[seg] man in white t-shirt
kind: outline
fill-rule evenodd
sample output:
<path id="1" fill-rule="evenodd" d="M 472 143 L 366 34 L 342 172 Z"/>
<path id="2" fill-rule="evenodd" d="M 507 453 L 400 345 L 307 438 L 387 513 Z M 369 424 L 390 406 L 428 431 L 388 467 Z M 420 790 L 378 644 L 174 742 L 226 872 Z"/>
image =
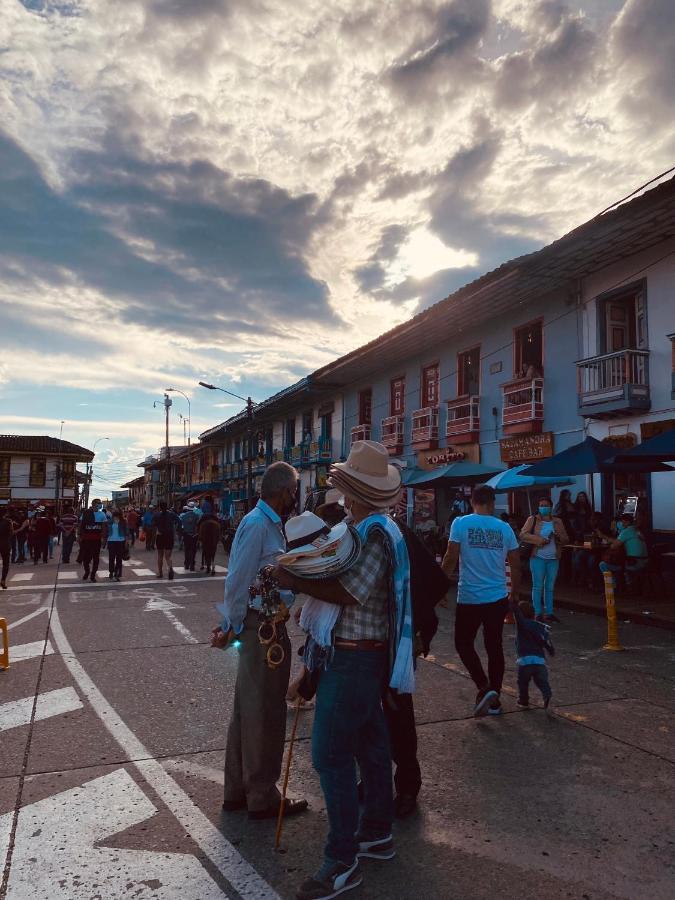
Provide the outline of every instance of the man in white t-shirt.
<path id="1" fill-rule="evenodd" d="M 502 712 L 500 696 L 505 665 L 502 643 L 503 620 L 508 609 L 508 593 L 506 579 L 506 564 L 507 558 L 511 569 L 512 592 L 517 598 L 520 587 L 520 575 L 519 544 L 511 526 L 494 516 L 495 491 L 487 485 L 479 485 L 472 492 L 473 513 L 456 519 L 452 523 L 448 546 L 442 565 L 445 574 L 449 576 L 453 573 L 459 559 L 459 578 L 455 624 L 455 648 L 478 689 L 474 711 L 474 716 L 497 715 Z M 488 676 L 474 647 L 477 634 L 481 626 L 488 660 Z"/>

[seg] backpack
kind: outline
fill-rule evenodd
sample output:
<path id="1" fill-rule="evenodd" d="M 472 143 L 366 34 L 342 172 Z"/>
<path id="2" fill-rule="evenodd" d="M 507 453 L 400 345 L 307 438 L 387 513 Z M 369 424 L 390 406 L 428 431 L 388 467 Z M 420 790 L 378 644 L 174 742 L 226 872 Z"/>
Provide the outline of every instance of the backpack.
<path id="1" fill-rule="evenodd" d="M 198 517 L 193 511 L 188 511 L 183 513 L 180 519 L 183 531 L 188 534 L 191 535 L 195 534 L 197 529 Z"/>
<path id="2" fill-rule="evenodd" d="M 95 512 L 90 508 L 84 511 L 82 522 L 82 530 L 88 534 L 100 534 L 102 531 L 102 523 L 96 520 Z"/>

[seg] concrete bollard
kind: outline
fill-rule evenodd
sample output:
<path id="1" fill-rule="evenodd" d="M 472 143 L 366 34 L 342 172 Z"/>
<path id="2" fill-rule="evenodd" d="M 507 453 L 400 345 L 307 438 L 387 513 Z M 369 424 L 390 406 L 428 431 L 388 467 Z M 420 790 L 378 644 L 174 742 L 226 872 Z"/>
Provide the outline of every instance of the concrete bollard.
<path id="1" fill-rule="evenodd" d="M 510 597 L 512 593 L 512 586 L 511 567 L 507 559 L 505 562 L 506 574 L 507 595 Z M 515 619 L 512 612 L 508 610 L 504 619 L 504 624 L 515 624 Z"/>
<path id="2" fill-rule="evenodd" d="M 604 579 L 608 633 L 606 645 L 602 648 L 609 651 L 621 651 L 626 650 L 620 643 L 614 592 L 614 579 L 612 571 L 606 571 L 603 573 Z"/>
<path id="3" fill-rule="evenodd" d="M 5 669 L 5 670 L 10 668 L 9 660 L 9 651 L 8 628 L 6 620 L 4 618 L 0 618 L 0 630 L 2 633 L 2 652 L 0 655 L 0 668 Z"/>

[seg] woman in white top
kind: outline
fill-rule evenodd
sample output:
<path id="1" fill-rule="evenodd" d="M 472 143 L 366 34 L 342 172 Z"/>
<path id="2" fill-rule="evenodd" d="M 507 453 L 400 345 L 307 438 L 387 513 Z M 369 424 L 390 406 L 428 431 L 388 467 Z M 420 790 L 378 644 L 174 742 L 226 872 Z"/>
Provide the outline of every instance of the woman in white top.
<path id="1" fill-rule="evenodd" d="M 520 534 L 521 541 L 531 545 L 530 567 L 532 578 L 532 601 L 538 621 L 560 622 L 553 612 L 553 593 L 563 545 L 567 543 L 569 539 L 561 518 L 552 517 L 552 504 L 549 497 L 540 497 L 538 504 L 538 512 L 536 516 L 529 516 Z M 542 594 L 544 599 L 545 615 L 542 608 Z"/>

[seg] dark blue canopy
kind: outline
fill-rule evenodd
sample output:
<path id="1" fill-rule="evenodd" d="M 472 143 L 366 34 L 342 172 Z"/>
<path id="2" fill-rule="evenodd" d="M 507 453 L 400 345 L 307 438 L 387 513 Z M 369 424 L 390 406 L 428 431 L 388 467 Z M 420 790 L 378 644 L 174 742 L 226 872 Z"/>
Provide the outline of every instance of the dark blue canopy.
<path id="1" fill-rule="evenodd" d="M 675 461 L 675 429 L 671 429 L 643 442 L 633 449 L 615 456 L 615 461 L 621 464 L 648 460 L 660 462 Z"/>
<path id="2" fill-rule="evenodd" d="M 658 461 L 653 461 L 648 458 L 642 459 L 625 454 L 621 455 L 621 461 L 617 461 L 617 452 L 615 447 L 589 436 L 583 441 L 551 457 L 522 470 L 522 475 L 541 476 L 555 476 L 600 473 L 619 473 L 665 471 L 673 470 Z"/>

